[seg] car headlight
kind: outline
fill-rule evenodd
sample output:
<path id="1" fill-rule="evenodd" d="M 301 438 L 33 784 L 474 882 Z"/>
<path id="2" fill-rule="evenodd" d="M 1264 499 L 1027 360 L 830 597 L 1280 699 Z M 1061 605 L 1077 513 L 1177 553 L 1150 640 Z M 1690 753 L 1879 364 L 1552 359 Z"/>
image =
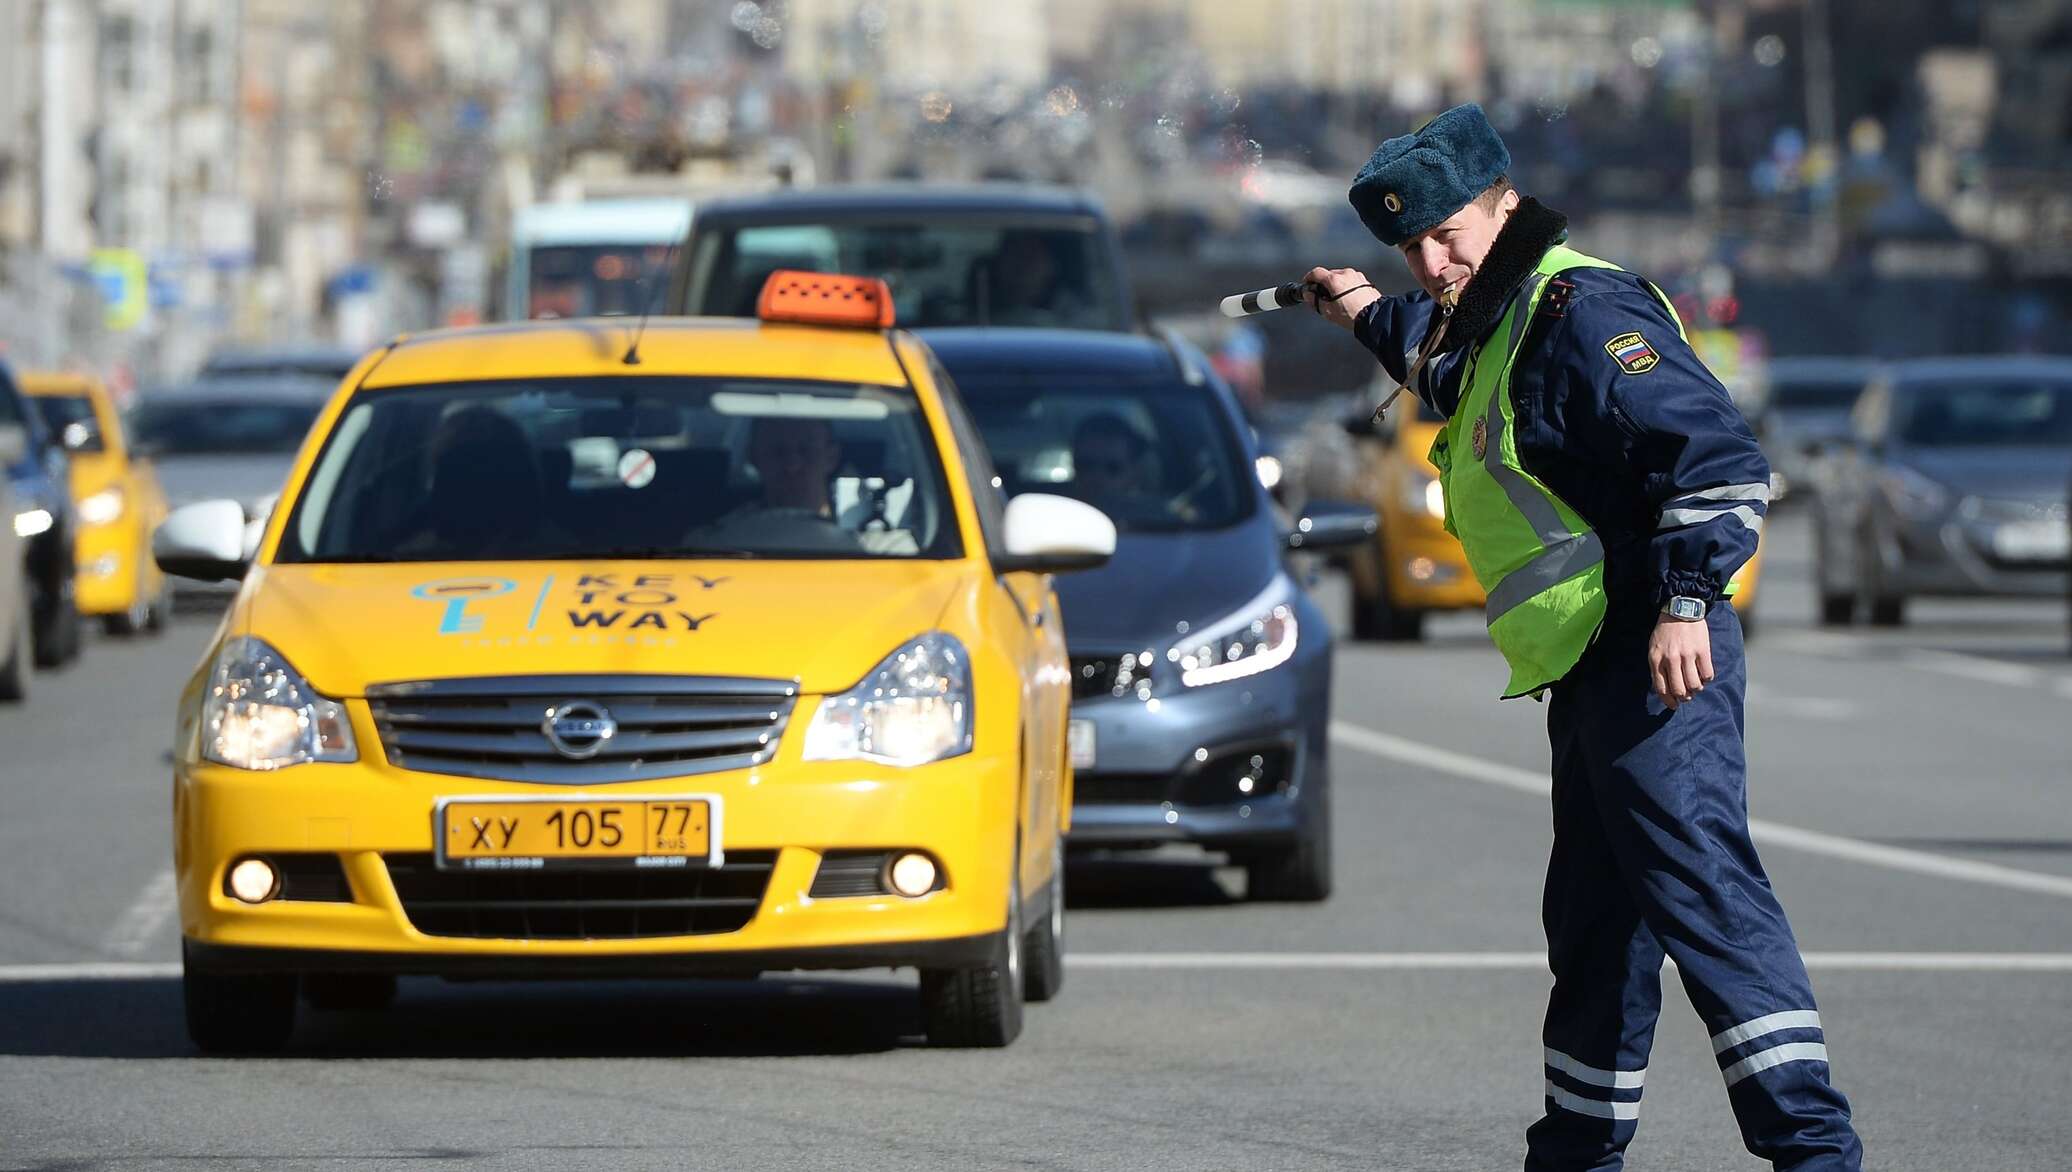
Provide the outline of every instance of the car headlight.
<path id="1" fill-rule="evenodd" d="M 1259 480 L 1266 489 L 1271 490 L 1278 486 L 1283 478 L 1284 471 L 1282 463 L 1278 458 L 1272 455 L 1261 455 L 1255 458 L 1255 467 Z"/>
<path id="2" fill-rule="evenodd" d="M 965 650 L 956 638 L 939 631 L 918 636 L 886 657 L 849 691 L 823 698 L 806 733 L 802 756 L 807 760 L 866 760 L 898 766 L 922 765 L 970 751 L 974 728 L 971 678 Z"/>
<path id="3" fill-rule="evenodd" d="M 1183 686 L 1196 687 L 1243 678 L 1283 665 L 1294 655 L 1299 628 L 1293 606 L 1293 587 L 1284 576 L 1278 576 L 1262 595 L 1224 620 L 1189 635 L 1185 643 L 1170 650 L 1167 656 L 1178 663 Z"/>
<path id="4" fill-rule="evenodd" d="M 36 508 L 17 513 L 12 523 L 18 538 L 33 538 L 51 529 L 54 523 L 53 515 L 47 510 Z"/>
<path id="5" fill-rule="evenodd" d="M 1413 512 L 1423 512 L 1434 518 L 1443 520 L 1445 513 L 1445 501 L 1443 487 L 1439 480 L 1417 469 L 1407 469 L 1404 474 L 1403 495 L 1403 507 Z"/>
<path id="6" fill-rule="evenodd" d="M 77 512 L 82 522 L 88 524 L 106 524 L 119 519 L 123 512 L 125 500 L 121 486 L 112 486 L 88 496 L 78 503 Z"/>
<path id="7" fill-rule="evenodd" d="M 344 705 L 317 693 L 274 647 L 254 637 L 235 637 L 226 641 L 216 656 L 202 710 L 202 753 L 208 760 L 242 769 L 269 770 L 310 762 L 352 762 L 358 757 Z"/>
<path id="8" fill-rule="evenodd" d="M 1897 511 L 1912 520 L 1931 520 L 1941 515 L 1949 504 L 1950 494 L 1944 486 L 1924 475 L 1902 465 L 1894 465 L 1886 470 L 1881 479 L 1883 489 Z"/>

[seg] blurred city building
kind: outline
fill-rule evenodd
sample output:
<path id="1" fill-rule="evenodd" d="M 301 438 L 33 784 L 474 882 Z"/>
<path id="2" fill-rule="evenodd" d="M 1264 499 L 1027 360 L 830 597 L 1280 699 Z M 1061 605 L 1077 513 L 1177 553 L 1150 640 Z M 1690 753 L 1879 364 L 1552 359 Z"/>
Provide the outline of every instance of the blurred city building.
<path id="1" fill-rule="evenodd" d="M 1343 186 L 1373 144 L 1460 100 L 1482 101 L 1513 146 L 1519 185 L 1570 213 L 1593 249 L 1658 276 L 1702 327 L 1740 331 L 1773 352 L 2072 349 L 2072 7 L 2055 0 L 1354 0 L 1237 4 L 1213 0 L 595 0 L 12 0 L 0 5 L 0 314 L 10 352 L 25 361 L 95 365 L 121 383 L 178 375 L 224 338 L 372 342 L 394 331 L 492 314 L 516 211 L 539 202 L 700 194 L 783 181 L 1028 179 L 1092 187 L 1122 224 L 1150 310 L 1193 309 L 1202 289 L 1254 287 L 1320 260 L 1398 270 L 1352 218 Z M 1268 322 L 1268 384 L 1278 390 L 1342 385 L 1358 371 L 1282 368 L 1292 323 Z"/>

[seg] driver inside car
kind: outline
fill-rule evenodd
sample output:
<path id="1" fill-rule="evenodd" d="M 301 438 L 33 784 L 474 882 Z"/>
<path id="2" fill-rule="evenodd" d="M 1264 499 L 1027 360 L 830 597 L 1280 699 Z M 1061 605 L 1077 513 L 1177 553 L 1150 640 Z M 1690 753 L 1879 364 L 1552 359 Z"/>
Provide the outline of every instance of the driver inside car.
<path id="1" fill-rule="evenodd" d="M 917 548 L 911 533 L 903 529 L 879 529 L 854 532 L 844 525 L 832 499 L 831 486 L 844 454 L 829 421 L 816 418 L 758 417 L 751 426 L 746 460 L 756 471 L 760 484 L 757 497 L 721 520 L 717 527 L 780 525 L 786 536 L 812 548 L 859 549 L 871 553 L 913 553 Z"/>

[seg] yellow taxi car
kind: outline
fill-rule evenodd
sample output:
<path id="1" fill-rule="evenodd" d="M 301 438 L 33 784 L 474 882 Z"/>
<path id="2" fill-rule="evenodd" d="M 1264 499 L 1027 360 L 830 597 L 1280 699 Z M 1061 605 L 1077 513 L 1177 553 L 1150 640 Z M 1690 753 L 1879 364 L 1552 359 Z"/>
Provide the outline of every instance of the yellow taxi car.
<path id="1" fill-rule="evenodd" d="M 75 537 L 76 603 L 81 614 L 100 616 L 108 632 L 120 635 L 162 630 L 170 612 L 170 596 L 166 578 L 150 555 L 151 534 L 167 513 L 166 499 L 150 462 L 130 453 L 112 397 L 98 380 L 85 374 L 24 372 L 18 378 L 22 389 L 37 406 L 50 429 L 70 451 L 70 488 L 78 524 Z"/>
<path id="2" fill-rule="evenodd" d="M 314 1008 L 382 1005 L 400 973 L 462 976 L 746 975 L 797 968 L 918 967 L 926 1036 L 936 1044 L 1004 1046 L 1020 1031 L 1023 1000 L 1047 1000 L 1062 982 L 1062 838 L 1070 814 L 1069 671 L 1052 573 L 1098 565 L 1114 550 L 1113 523 L 1085 503 L 1032 493 L 1005 502 L 975 428 L 926 345 L 892 326 L 889 293 L 877 280 L 779 272 L 761 298 L 762 319 L 552 320 L 403 337 L 361 361 L 317 420 L 249 565 L 240 564 L 243 516 L 235 502 L 201 502 L 176 511 L 158 535 L 157 556 L 173 574 L 243 580 L 206 656 L 179 700 L 174 838 L 189 1032 L 204 1050 L 274 1049 L 290 1038 L 299 991 Z"/>
<path id="3" fill-rule="evenodd" d="M 1354 638 L 1365 640 L 1414 641 L 1421 638 L 1427 613 L 1482 609 L 1486 595 L 1473 574 L 1460 543 L 1444 526 L 1444 501 L 1437 468 L 1427 456 L 1445 420 L 1415 396 L 1404 395 L 1379 424 L 1362 411 L 1345 422 L 1359 440 L 1359 495 L 1373 506 L 1380 520 L 1373 541 L 1356 548 L 1347 559 Z M 1728 589 L 1747 638 L 1755 633 L 1754 607 L 1762 560 L 1760 542 L 1755 554 L 1733 576 Z"/>

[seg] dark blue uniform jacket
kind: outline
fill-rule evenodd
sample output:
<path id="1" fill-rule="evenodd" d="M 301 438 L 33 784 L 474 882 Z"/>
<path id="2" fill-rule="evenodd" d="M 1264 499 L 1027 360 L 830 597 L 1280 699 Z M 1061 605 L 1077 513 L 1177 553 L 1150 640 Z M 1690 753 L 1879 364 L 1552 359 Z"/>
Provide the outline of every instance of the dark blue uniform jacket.
<path id="1" fill-rule="evenodd" d="M 1593 526 L 1607 549 L 1607 588 L 1615 614 L 1635 614 L 1679 594 L 1717 601 L 1734 572 L 1753 554 L 1767 506 L 1769 469 L 1750 427 L 1723 387 L 1682 339 L 1670 313 L 1638 276 L 1617 270 L 1579 268 L 1556 277 L 1529 329 L 1511 383 L 1517 447 L 1524 467 Z M 1399 383 L 1431 320 L 1434 302 L 1422 291 L 1381 299 L 1365 309 L 1355 323 L 1355 334 Z M 1435 410 L 1449 418 L 1463 391 L 1461 377 L 1472 345 L 1434 357 L 1413 388 Z M 1630 340 L 1611 347 L 1630 333 L 1641 336 L 1638 350 Z"/>

